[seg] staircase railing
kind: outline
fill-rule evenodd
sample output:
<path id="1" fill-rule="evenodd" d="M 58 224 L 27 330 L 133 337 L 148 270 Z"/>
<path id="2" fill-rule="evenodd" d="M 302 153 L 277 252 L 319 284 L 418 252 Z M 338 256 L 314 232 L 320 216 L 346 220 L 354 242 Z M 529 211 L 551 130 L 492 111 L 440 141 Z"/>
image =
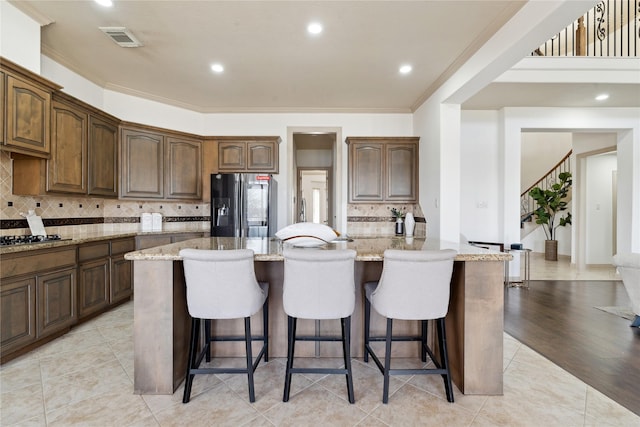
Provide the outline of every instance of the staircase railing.
<path id="1" fill-rule="evenodd" d="M 572 153 L 572 149 L 563 157 L 564 158 L 540 179 L 524 191 L 521 195 L 520 203 L 521 217 L 521 228 L 524 222 L 530 221 L 533 215 L 533 211 L 535 210 L 535 200 L 528 194 L 533 188 L 538 187 L 544 190 L 549 188 L 558 181 L 559 174 L 565 172 L 571 172 L 570 157 Z"/>
<path id="2" fill-rule="evenodd" d="M 640 53 L 640 0 L 603 0 L 577 20 L 532 52 L 532 56 L 580 56 L 603 57 L 637 57 Z"/>

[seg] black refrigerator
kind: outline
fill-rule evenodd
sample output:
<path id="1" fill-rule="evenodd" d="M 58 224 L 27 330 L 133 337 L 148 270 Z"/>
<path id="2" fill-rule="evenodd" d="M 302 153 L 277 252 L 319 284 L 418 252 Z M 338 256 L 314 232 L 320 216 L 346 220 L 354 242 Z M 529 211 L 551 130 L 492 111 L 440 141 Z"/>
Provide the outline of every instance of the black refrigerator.
<path id="1" fill-rule="evenodd" d="M 276 219 L 277 196 L 276 183 L 270 174 L 239 174 L 211 174 L 211 236 L 224 237 L 244 237 L 251 238 L 272 237 L 276 231 L 277 224 Z"/>

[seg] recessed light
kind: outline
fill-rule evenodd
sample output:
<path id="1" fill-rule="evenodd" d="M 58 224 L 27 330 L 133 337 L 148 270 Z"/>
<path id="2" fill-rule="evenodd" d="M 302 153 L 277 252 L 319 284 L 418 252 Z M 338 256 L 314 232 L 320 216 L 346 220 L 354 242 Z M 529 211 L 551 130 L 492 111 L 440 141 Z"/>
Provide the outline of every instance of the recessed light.
<path id="1" fill-rule="evenodd" d="M 321 24 L 319 23 L 310 23 L 307 28 L 307 31 L 311 34 L 318 34 L 322 32 L 323 30 L 323 28 Z"/>
<path id="2" fill-rule="evenodd" d="M 599 101 L 603 101 L 609 98 L 609 94 L 603 93 L 604 94 L 600 94 L 595 97 L 595 100 Z"/>
<path id="3" fill-rule="evenodd" d="M 216 64 L 211 65 L 211 70 L 216 73 L 221 73 L 224 71 L 224 67 L 220 64 L 218 63 L 214 63 Z"/>
<path id="4" fill-rule="evenodd" d="M 410 65 L 403 65 L 399 68 L 399 72 L 402 74 L 407 74 L 411 72 L 412 70 L 412 66 Z"/>
<path id="5" fill-rule="evenodd" d="M 113 5 L 113 4 L 112 0 L 94 0 L 96 3 L 104 7 L 112 7 Z"/>

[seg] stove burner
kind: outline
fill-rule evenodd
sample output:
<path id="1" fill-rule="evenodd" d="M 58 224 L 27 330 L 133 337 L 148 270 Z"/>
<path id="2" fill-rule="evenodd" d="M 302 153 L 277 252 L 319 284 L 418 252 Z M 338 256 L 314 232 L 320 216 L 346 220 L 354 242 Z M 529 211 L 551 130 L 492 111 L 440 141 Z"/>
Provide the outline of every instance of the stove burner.
<path id="1" fill-rule="evenodd" d="M 0 246 L 6 246 L 26 244 L 39 243 L 46 242 L 63 240 L 60 235 L 55 234 L 53 235 L 32 235 L 10 236 L 0 236 Z"/>

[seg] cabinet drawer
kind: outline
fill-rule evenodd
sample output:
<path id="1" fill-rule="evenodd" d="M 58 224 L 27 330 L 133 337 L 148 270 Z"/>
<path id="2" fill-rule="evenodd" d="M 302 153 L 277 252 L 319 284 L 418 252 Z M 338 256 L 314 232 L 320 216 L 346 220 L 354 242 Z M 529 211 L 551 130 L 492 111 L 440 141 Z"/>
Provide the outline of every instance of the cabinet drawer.
<path id="1" fill-rule="evenodd" d="M 88 260 L 108 257 L 110 254 L 109 241 L 94 244 L 84 245 L 79 247 L 78 252 L 78 261 L 81 262 Z"/>
<path id="2" fill-rule="evenodd" d="M 2 268 L 0 271 L 0 278 L 4 278 L 39 272 L 43 272 L 55 268 L 57 269 L 68 266 L 75 266 L 76 262 L 76 246 L 70 246 L 59 250 L 49 249 L 42 251 L 29 251 L 16 254 L 9 254 L 2 256 Z"/>
<path id="3" fill-rule="evenodd" d="M 131 238 L 132 239 L 120 240 L 115 240 L 111 242 L 111 254 L 116 255 L 134 251 L 135 249 L 135 239 Z"/>

